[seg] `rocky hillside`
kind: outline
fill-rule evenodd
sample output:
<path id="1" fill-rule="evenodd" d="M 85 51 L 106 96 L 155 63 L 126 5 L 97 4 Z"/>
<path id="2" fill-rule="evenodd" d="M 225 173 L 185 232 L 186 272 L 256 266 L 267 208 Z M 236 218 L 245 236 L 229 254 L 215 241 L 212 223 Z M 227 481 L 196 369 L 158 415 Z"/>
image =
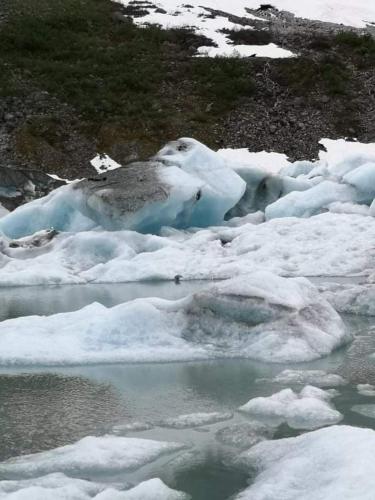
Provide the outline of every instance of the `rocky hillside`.
<path id="1" fill-rule="evenodd" d="M 267 22 L 210 11 L 209 16 L 225 16 L 232 22 L 254 28 L 226 32 L 233 42 L 252 45 L 274 43 L 297 54 L 295 58 L 269 59 L 259 57 L 223 58 L 192 57 L 201 45 L 213 45 L 211 41 L 188 29 L 163 30 L 155 26 L 138 27 L 133 20 L 145 14 L 137 1 L 125 6 L 106 0 L 0 0 L 0 166 L 36 169 L 70 178 L 93 175 L 89 161 L 98 152 L 105 152 L 120 163 L 151 156 L 165 141 L 181 136 L 195 137 L 212 147 L 247 147 L 254 151 L 269 150 L 284 152 L 292 158 L 315 158 L 318 152 L 316 145 L 321 137 L 355 137 L 362 141 L 375 141 L 375 42 L 371 29 L 344 28 L 340 25 L 304 20 L 269 7 L 253 13 Z"/>

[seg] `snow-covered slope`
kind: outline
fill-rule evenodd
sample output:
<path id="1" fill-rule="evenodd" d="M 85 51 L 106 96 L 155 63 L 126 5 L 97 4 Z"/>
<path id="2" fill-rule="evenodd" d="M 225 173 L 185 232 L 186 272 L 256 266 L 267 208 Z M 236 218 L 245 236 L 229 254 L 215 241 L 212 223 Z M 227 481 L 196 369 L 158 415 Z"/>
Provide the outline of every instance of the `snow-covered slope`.
<path id="1" fill-rule="evenodd" d="M 165 28 L 192 28 L 197 34 L 202 35 L 213 42 L 217 46 L 203 45 L 197 50 L 200 55 L 212 57 L 218 56 L 235 57 L 242 57 L 255 56 L 273 58 L 282 58 L 291 57 L 295 54 L 290 51 L 279 47 L 273 43 L 262 45 L 237 45 L 232 43 L 223 30 L 251 29 L 251 27 L 232 22 L 224 15 L 212 14 L 210 9 L 221 11 L 250 19 L 257 19 L 261 22 L 265 21 L 247 12 L 246 8 L 247 2 L 243 0 L 232 2 L 229 6 L 226 0 L 208 0 L 202 3 L 196 0 L 192 2 L 181 2 L 177 0 L 163 0 L 152 4 L 139 2 L 135 4 L 144 14 L 138 14 L 132 18 L 138 25 L 155 24 Z M 120 2 L 127 6 L 134 3 L 130 0 L 124 0 Z"/>

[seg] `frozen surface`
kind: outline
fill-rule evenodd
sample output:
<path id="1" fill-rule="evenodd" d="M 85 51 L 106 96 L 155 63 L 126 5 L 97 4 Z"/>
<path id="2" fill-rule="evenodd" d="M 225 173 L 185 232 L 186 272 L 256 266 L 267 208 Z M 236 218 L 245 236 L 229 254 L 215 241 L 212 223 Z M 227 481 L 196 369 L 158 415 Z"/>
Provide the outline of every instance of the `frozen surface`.
<path id="1" fill-rule="evenodd" d="M 290 389 L 286 389 L 268 397 L 260 397 L 252 399 L 247 403 L 239 408 L 239 410 L 248 414 L 265 422 L 269 422 L 274 425 L 278 425 L 285 421 L 291 427 L 297 429 L 312 429 L 328 425 L 332 425 L 337 423 L 342 419 L 342 415 L 331 406 L 330 401 L 333 395 L 329 392 L 312 386 L 305 386 L 299 394 Z"/>
<path id="2" fill-rule="evenodd" d="M 363 396 L 375 397 L 375 386 L 370 384 L 358 384 L 357 387 L 358 393 Z"/>
<path id="3" fill-rule="evenodd" d="M 250 275 L 236 278 L 212 285 L 181 300 L 171 301 L 154 298 L 135 300 L 110 308 L 94 303 L 78 311 L 47 316 L 34 316 L 11 319 L 1 323 L 0 350 L 0 363 L 4 365 L 21 364 L 67 364 L 109 362 L 142 362 L 175 361 L 224 357 L 245 357 L 274 362 L 295 362 L 319 359 L 350 340 L 350 336 L 339 316 L 329 304 L 321 298 L 317 290 L 308 280 L 301 278 L 286 279 L 267 272 L 257 272 Z"/>
<path id="4" fill-rule="evenodd" d="M 298 437 L 260 443 L 241 455 L 240 460 L 244 465 L 255 466 L 259 472 L 252 485 L 236 497 L 236 500 L 268 500 L 273 499 L 294 500 L 315 500 L 319 499 L 330 500 L 344 499 L 349 500 L 372 500 L 375 484 L 374 464 L 375 460 L 375 432 L 370 429 L 357 428 L 348 426 L 335 426 L 304 434 Z"/>
<path id="5" fill-rule="evenodd" d="M 213 412 L 211 413 L 196 413 L 183 415 L 173 418 L 166 419 L 162 421 L 157 424 L 163 427 L 169 427 L 179 429 L 187 428 L 196 427 L 213 424 L 219 422 L 231 419 L 233 416 L 233 414 L 228 412 L 224 413 Z"/>
<path id="6" fill-rule="evenodd" d="M 100 437 L 88 436 L 73 444 L 43 452 L 22 456 L 0 463 L 0 473 L 15 476 L 30 477 L 57 472 L 62 472 L 76 474 L 83 474 L 105 472 L 113 472 L 138 469 L 144 465 L 155 460 L 161 456 L 182 449 L 183 445 L 171 442 L 162 442 L 144 439 L 129 438 L 107 435 Z"/>
<path id="7" fill-rule="evenodd" d="M 281 171 L 287 175 L 291 175 L 288 169 L 294 165 L 289 162 L 287 156 L 281 153 L 269 152 L 264 151 L 260 152 L 252 152 L 245 148 L 234 149 L 232 148 L 227 148 L 223 149 L 219 149 L 217 153 L 224 158 L 231 164 L 236 163 L 250 167 L 261 169 L 267 172 L 267 173 L 276 174 Z M 307 162 L 310 167 L 309 172 L 312 167 L 311 162 Z"/>
<path id="8" fill-rule="evenodd" d="M 347 384 L 347 381 L 342 376 L 324 371 L 325 370 L 300 370 L 286 369 L 277 375 L 272 381 L 278 383 L 285 385 L 303 385 L 307 384 L 319 387 L 338 387 Z"/>

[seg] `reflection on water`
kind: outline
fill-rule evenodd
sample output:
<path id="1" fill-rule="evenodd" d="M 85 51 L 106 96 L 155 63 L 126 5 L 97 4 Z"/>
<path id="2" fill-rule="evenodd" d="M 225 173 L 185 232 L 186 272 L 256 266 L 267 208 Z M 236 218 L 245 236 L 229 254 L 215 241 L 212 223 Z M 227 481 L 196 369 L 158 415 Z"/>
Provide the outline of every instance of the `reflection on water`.
<path id="1" fill-rule="evenodd" d="M 126 407 L 114 389 L 109 385 L 96 383 L 84 378 L 35 373 L 14 376 L 6 375 L 0 375 L 0 459 L 4 459 L 21 454 L 31 453 L 56 447 L 79 439 L 87 435 L 101 434 L 119 420 L 124 418 L 127 414 Z"/>

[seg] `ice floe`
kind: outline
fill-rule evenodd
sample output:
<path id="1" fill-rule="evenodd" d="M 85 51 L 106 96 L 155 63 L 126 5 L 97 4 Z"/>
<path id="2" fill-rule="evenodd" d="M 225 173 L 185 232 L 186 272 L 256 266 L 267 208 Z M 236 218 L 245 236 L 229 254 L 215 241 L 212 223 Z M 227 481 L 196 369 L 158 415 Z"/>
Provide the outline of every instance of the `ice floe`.
<path id="1" fill-rule="evenodd" d="M 365 396 L 369 396 L 371 397 L 375 396 L 375 386 L 370 384 L 358 384 L 357 386 L 357 390 L 360 395 Z"/>
<path id="2" fill-rule="evenodd" d="M 236 497 L 236 500 L 268 500 L 272 499 L 295 500 L 315 500 L 319 499 L 330 500 L 344 499 L 349 500 L 372 500 L 375 487 L 374 465 L 375 461 L 375 430 L 345 426 L 334 426 L 307 433 L 297 437 L 259 443 L 240 456 L 239 461 L 246 467 L 255 467 L 258 473 L 252 485 Z"/>
<path id="3" fill-rule="evenodd" d="M 33 454 L 20 456 L 0 463 L 0 473 L 9 477 L 13 476 L 32 477 L 57 472 L 72 474 L 95 474 L 101 472 L 114 472 L 137 469 L 165 454 L 172 453 L 185 447 L 181 444 L 170 442 L 161 442 L 152 440 L 121 437 L 107 435 L 100 437 L 88 436 L 75 443 L 51 450 Z"/>
<path id="4" fill-rule="evenodd" d="M 328 354 L 351 338 L 338 314 L 319 294 L 316 288 L 305 278 L 286 279 L 264 271 L 213 284 L 183 299 L 172 301 L 154 298 L 138 299 L 110 308 L 94 303 L 78 311 L 47 316 L 22 317 L 3 321 L 0 326 L 0 364 L 5 365 L 98 363 L 96 362 L 149 362 L 215 358 L 220 357 L 244 357 L 273 362 L 298 362 L 316 359 Z"/>
<path id="5" fill-rule="evenodd" d="M 274 428 L 257 421 L 250 421 L 231 425 L 224 427 L 218 430 L 215 435 L 216 439 L 221 443 L 225 445 L 241 449 L 247 449 L 259 442 L 273 437 L 274 433 Z"/>
<path id="6" fill-rule="evenodd" d="M 255 418 L 261 419 L 264 422 L 268 422 L 272 425 L 278 425 L 285 422 L 291 427 L 297 429 L 313 429 L 324 426 L 336 424 L 342 419 L 342 415 L 331 406 L 330 401 L 333 395 L 332 392 L 323 390 L 312 386 L 305 386 L 299 394 L 290 389 L 286 389 L 279 392 L 268 397 L 260 397 L 254 398 L 239 408 L 239 410 Z"/>
<path id="7" fill-rule="evenodd" d="M 347 384 L 347 381 L 341 376 L 337 374 L 329 373 L 323 370 L 302 370 L 286 369 L 273 378 L 272 382 L 285 385 L 312 385 L 323 388 L 326 387 L 338 387 Z M 265 379 L 260 379 L 259 382 L 260 382 Z"/>
<path id="8" fill-rule="evenodd" d="M 224 421 L 229 420 L 233 417 L 233 414 L 229 412 L 224 413 L 216 412 L 209 413 L 197 413 L 181 415 L 177 417 L 173 417 L 165 419 L 157 424 L 163 427 L 167 427 L 179 429 L 198 427 L 205 425 L 209 425 Z"/>

